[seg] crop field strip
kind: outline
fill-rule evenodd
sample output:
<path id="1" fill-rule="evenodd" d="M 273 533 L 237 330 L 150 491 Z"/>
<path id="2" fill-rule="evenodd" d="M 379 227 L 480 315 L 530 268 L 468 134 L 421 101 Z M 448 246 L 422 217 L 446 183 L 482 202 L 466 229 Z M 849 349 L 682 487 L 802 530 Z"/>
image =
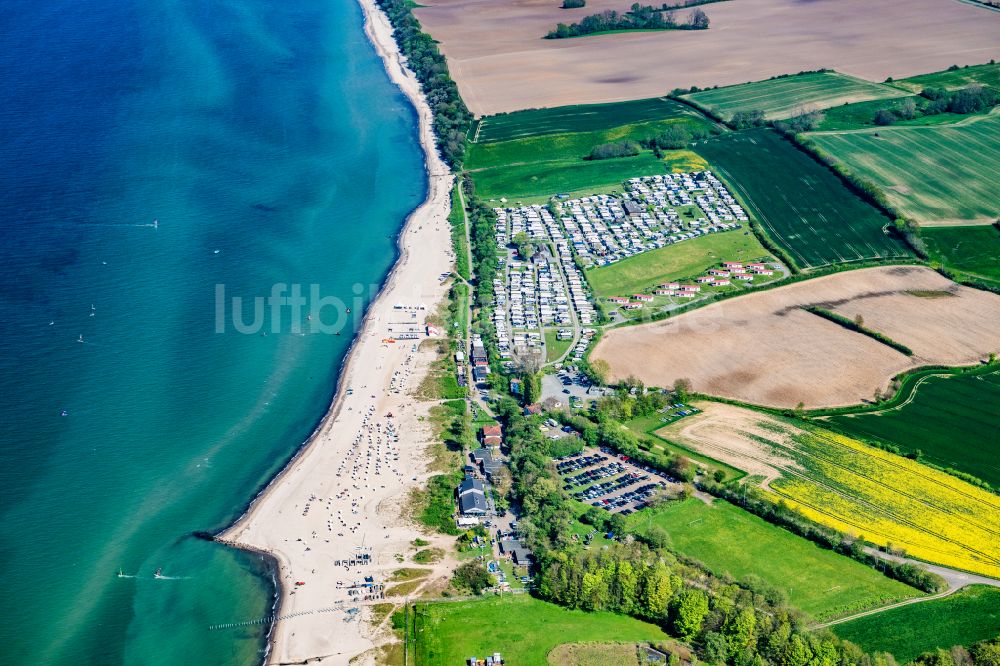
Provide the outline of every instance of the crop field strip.
<path id="1" fill-rule="evenodd" d="M 987 226 L 979 226 L 931 227 L 923 229 L 921 236 L 928 248 L 930 255 L 948 268 L 989 282 L 1000 288 L 1000 228 L 995 224 Z"/>
<path id="2" fill-rule="evenodd" d="M 980 478 L 996 487 L 1000 486 L 1000 415 L 988 406 L 1000 404 L 1000 368 L 987 374 L 951 375 L 930 375 L 921 378 L 913 388 L 913 392 L 904 403 L 886 410 L 837 415 L 823 418 L 823 422 L 849 435 L 866 437 L 898 446 L 907 451 L 921 450 L 930 461 L 945 467 L 951 467 Z"/>
<path id="3" fill-rule="evenodd" d="M 715 441 L 701 453 L 728 461 L 746 460 L 776 470 L 781 476 L 768 484 L 768 491 L 817 522 L 860 535 L 879 545 L 891 544 L 904 547 L 910 555 L 946 566 L 997 576 L 1000 568 L 1000 498 L 943 473 L 818 428 L 811 427 L 792 437 L 794 445 L 744 432 L 739 433 L 762 449 L 757 454 Z M 779 423 L 767 422 L 769 432 L 792 434 Z M 851 464 L 842 463 L 830 455 L 832 451 L 846 452 Z M 776 464 L 775 456 L 781 456 L 788 463 Z M 906 490 L 906 484 L 915 484 L 911 492 Z M 979 543 L 993 546 L 984 550 Z M 877 501 L 889 497 L 889 502 Z"/>
<path id="4" fill-rule="evenodd" d="M 992 222 L 1000 213 L 1000 200 L 996 195 L 995 183 L 1000 182 L 1000 114 L 994 113 L 947 125 L 914 126 L 813 133 L 807 134 L 808 140 L 860 177 L 869 179 L 882 188 L 890 202 L 903 213 L 927 224 L 967 221 Z"/>
<path id="5" fill-rule="evenodd" d="M 942 88 L 953 90 L 976 84 L 989 86 L 1000 89 L 1000 62 L 991 64 L 977 65 L 949 71 L 938 72 L 911 77 L 895 81 L 891 85 L 918 93 L 926 87 Z"/>
<path id="6" fill-rule="evenodd" d="M 630 124 L 661 120 L 678 119 L 705 120 L 700 113 L 681 103 L 665 98 L 652 98 L 618 103 L 578 105 L 520 111 L 481 119 L 473 135 L 474 143 L 488 143 L 542 135 L 596 131 Z"/>
<path id="7" fill-rule="evenodd" d="M 693 149 L 710 162 L 710 168 L 722 177 L 766 229 L 769 235 L 785 249 L 801 268 L 815 268 L 837 263 L 866 260 L 889 260 L 913 257 L 903 243 L 887 235 L 884 229 L 891 221 L 879 211 L 858 197 L 831 171 L 794 147 L 772 130 L 755 130 L 721 136 L 698 143 Z"/>
<path id="8" fill-rule="evenodd" d="M 846 472 L 854 485 L 824 483 L 812 475 L 786 470 L 794 475 L 807 480 L 874 512 L 889 517 L 893 522 L 949 543 L 980 557 L 991 566 L 994 575 L 1000 571 L 1000 551 L 988 552 L 971 545 L 964 539 L 960 540 L 940 533 L 892 508 L 874 503 L 855 494 L 858 486 L 868 483 L 917 503 L 937 510 L 977 531 L 992 536 L 991 543 L 1000 545 L 1000 500 L 967 484 L 929 469 L 924 474 L 916 469 L 919 465 L 905 466 L 888 458 L 889 455 L 873 449 L 867 452 L 859 447 L 847 447 L 835 436 L 825 436 L 811 429 L 809 434 L 823 441 L 827 448 L 812 447 L 809 457 L 814 460 L 821 460 Z M 820 453 L 836 447 L 870 459 L 900 471 L 910 477 L 916 477 L 948 493 L 954 494 L 972 502 L 985 514 L 993 514 L 992 519 L 979 513 L 984 523 L 953 511 L 951 505 L 935 502 L 905 491 L 888 483 L 871 478 L 857 470 L 858 458 L 854 458 L 851 465 L 839 463 L 831 456 Z M 771 490 L 792 502 L 803 505 L 834 520 L 848 524 L 859 530 L 859 534 L 870 534 L 878 529 L 867 520 L 855 521 L 839 513 L 835 513 L 787 492 L 782 492 L 782 482 L 771 483 Z M 939 547 L 921 544 L 917 547 L 923 551 L 932 551 L 947 559 L 955 554 Z M 922 556 L 912 546 L 917 544 L 900 544 L 898 535 L 882 533 L 886 540 L 898 545 L 911 546 L 906 550 L 918 556 Z M 801 452 L 784 446 L 786 451 L 801 459 Z M 982 501 L 989 498 L 995 499 L 991 504 Z"/>
<path id="9" fill-rule="evenodd" d="M 728 120 L 736 111 L 762 110 L 769 119 L 789 118 L 801 109 L 812 110 L 834 106 L 845 103 L 908 96 L 908 92 L 884 85 L 836 73 L 810 73 L 709 90 L 682 96 L 683 98 L 711 111 Z"/>

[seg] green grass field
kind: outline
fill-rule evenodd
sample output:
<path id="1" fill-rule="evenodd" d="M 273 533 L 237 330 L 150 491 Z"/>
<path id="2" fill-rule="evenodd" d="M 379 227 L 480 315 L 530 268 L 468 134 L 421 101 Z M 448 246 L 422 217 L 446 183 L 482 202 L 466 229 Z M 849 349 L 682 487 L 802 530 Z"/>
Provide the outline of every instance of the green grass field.
<path id="1" fill-rule="evenodd" d="M 763 110 L 768 119 L 779 119 L 791 117 L 802 110 L 816 110 L 851 102 L 906 96 L 906 92 L 886 85 L 875 83 L 833 72 L 804 74 L 708 90 L 687 95 L 682 97 L 728 120 L 738 111 Z"/>
<path id="2" fill-rule="evenodd" d="M 704 120 L 700 114 L 681 103 L 665 98 L 649 99 L 603 104 L 576 105 L 520 111 L 487 117 L 481 120 L 472 137 L 474 143 L 484 143 L 514 139 L 531 136 L 577 132 L 589 132 L 638 123 L 676 119 Z"/>
<path id="3" fill-rule="evenodd" d="M 1000 63 L 964 67 L 951 71 L 945 71 L 917 76 L 895 81 L 891 85 L 918 93 L 926 87 L 942 88 L 953 90 L 976 84 L 984 85 L 1000 89 Z"/>
<path id="4" fill-rule="evenodd" d="M 622 296 L 640 292 L 663 282 L 695 277 L 725 261 L 772 259 L 768 253 L 748 229 L 737 230 L 710 234 L 642 253 L 607 266 L 587 270 L 586 277 L 597 297 Z"/>
<path id="5" fill-rule="evenodd" d="M 970 277 L 988 282 L 1000 288 L 1000 228 L 994 225 L 973 227 L 950 227 L 928 228 L 922 230 L 921 236 L 927 247 L 931 257 L 948 268 Z"/>
<path id="6" fill-rule="evenodd" d="M 572 345 L 572 339 L 566 340 L 557 340 L 558 329 L 547 329 L 544 333 L 545 338 L 546 356 L 546 362 L 553 362 L 560 358 Z"/>
<path id="7" fill-rule="evenodd" d="M 635 157 L 589 161 L 574 159 L 495 167 L 471 173 L 478 195 L 487 199 L 503 197 L 528 203 L 544 202 L 553 196 L 562 193 L 578 196 L 622 190 L 622 181 L 631 178 L 668 172 L 699 171 L 705 168 L 705 162 L 691 151 L 669 151 L 665 159 L 659 160 L 648 150 Z"/>
<path id="8" fill-rule="evenodd" d="M 451 194 L 451 207 L 448 218 L 451 227 L 453 248 L 456 254 L 456 273 L 466 280 L 470 279 L 471 275 L 468 254 L 468 241 L 466 236 L 465 217 L 458 190 L 460 184 L 456 183 Z"/>
<path id="9" fill-rule="evenodd" d="M 908 258 L 913 256 L 903 242 L 887 235 L 882 229 L 891 221 L 878 210 L 858 197 L 832 172 L 771 130 L 761 129 L 729 134 L 700 142 L 693 148 L 710 162 L 712 169 L 727 182 L 735 196 L 741 198 L 752 215 L 758 219 L 771 237 L 781 244 L 801 268 L 812 268 L 849 261 Z"/>
<path id="10" fill-rule="evenodd" d="M 446 665 L 463 664 L 471 656 L 482 658 L 500 651 L 508 664 L 545 664 L 547 654 L 558 645 L 584 641 L 662 641 L 668 637 L 659 627 L 626 616 L 599 612 L 591 613 L 567 609 L 521 594 L 502 597 L 490 597 L 479 600 L 417 605 L 412 627 L 413 663 L 423 665 L 441 664 Z"/>
<path id="11" fill-rule="evenodd" d="M 827 419 L 831 425 L 853 436 L 878 440 L 895 445 L 906 451 L 921 450 L 925 458 L 934 464 L 967 472 L 1000 489 L 1000 409 L 1000 368 L 984 368 L 980 371 L 957 375 L 929 375 L 920 379 L 911 397 L 899 406 L 883 411 L 832 416 Z"/>
<path id="12" fill-rule="evenodd" d="M 894 110 L 900 107 L 904 100 L 911 99 L 918 101 L 923 99 L 915 96 L 855 103 L 843 105 L 824 110 L 822 120 L 814 131 L 838 131 L 878 127 L 874 122 L 875 113 L 881 109 Z M 893 125 L 894 127 L 939 125 L 950 124 L 968 119 L 971 114 L 959 114 L 947 112 L 928 116 L 920 116 L 907 120 L 897 120 Z M 976 115 L 986 115 L 985 111 Z"/>
<path id="13" fill-rule="evenodd" d="M 900 664 L 906 663 L 924 652 L 940 648 L 947 649 L 955 645 L 968 645 L 983 640 L 995 638 L 1000 632 L 1000 589 L 983 586 L 972 586 L 945 598 L 909 605 L 837 625 L 831 628 L 841 638 L 852 641 L 867 651 L 891 652 Z"/>
<path id="14" fill-rule="evenodd" d="M 716 500 L 711 507 L 698 499 L 692 498 L 680 503 L 670 503 L 661 508 L 646 510 L 629 517 L 630 522 L 638 530 L 660 525 L 669 535 L 674 549 L 703 563 L 716 574 L 728 573 L 740 580 L 750 575 L 755 575 L 786 593 L 791 604 L 820 620 L 844 615 L 920 595 L 918 591 L 848 558 L 822 548 L 722 500 Z"/>
<path id="15" fill-rule="evenodd" d="M 904 215 L 928 224 L 955 221 L 994 221 L 1000 213 L 1000 199 L 996 195 L 995 183 L 1000 182 L 1000 116 L 996 113 L 946 125 L 910 126 L 827 133 L 811 133 L 807 135 L 811 142 L 857 175 L 873 182 L 883 190 L 890 203 Z"/>

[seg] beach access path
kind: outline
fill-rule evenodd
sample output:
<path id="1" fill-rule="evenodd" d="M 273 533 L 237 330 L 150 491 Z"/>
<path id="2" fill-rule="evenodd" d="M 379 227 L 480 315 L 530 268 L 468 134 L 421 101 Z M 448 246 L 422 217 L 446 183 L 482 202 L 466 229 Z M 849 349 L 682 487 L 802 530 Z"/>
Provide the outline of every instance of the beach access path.
<path id="1" fill-rule="evenodd" d="M 431 403 L 421 403 L 412 396 L 435 355 L 432 346 L 409 340 L 390 341 L 393 323 L 423 324 L 426 316 L 437 311 L 448 290 L 438 276 L 451 270 L 453 263 L 448 216 L 453 177 L 435 149 L 431 113 L 414 75 L 404 67 L 388 21 L 372 0 L 359 0 L 366 17 L 366 32 L 385 63 L 387 72 L 416 107 L 429 184 L 427 199 L 409 217 L 399 239 L 401 254 L 386 284 L 369 311 L 343 367 L 338 393 L 329 412 L 311 440 L 233 526 L 218 536 L 220 540 L 271 554 L 278 562 L 281 587 L 280 616 L 299 615 L 276 622 L 267 663 L 347 664 L 353 657 L 367 652 L 364 662 L 373 662 L 372 650 L 381 637 L 350 609 L 360 607 L 370 588 L 348 589 L 368 576 L 382 582 L 400 565 L 395 555 L 409 552 L 420 531 L 406 518 L 405 503 L 412 490 L 425 484 L 428 477 L 426 452 L 431 436 L 427 414 Z M 371 565 L 350 564 L 357 556 L 370 555 Z"/>

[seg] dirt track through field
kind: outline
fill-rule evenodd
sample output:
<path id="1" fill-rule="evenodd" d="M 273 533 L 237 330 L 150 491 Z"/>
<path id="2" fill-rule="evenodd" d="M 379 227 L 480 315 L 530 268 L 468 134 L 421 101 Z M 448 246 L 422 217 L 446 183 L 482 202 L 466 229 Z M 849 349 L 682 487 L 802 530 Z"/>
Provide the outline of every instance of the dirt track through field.
<path id="1" fill-rule="evenodd" d="M 841 273 L 728 300 L 663 321 L 607 331 L 591 356 L 609 362 L 613 380 L 633 375 L 653 386 L 671 386 L 679 377 L 691 379 L 695 391 L 777 407 L 827 407 L 854 404 L 873 398 L 876 389 L 884 391 L 892 377 L 909 368 L 935 364 L 948 365 L 972 364 L 1000 350 L 1000 296 L 960 286 L 927 268 L 910 266 L 873 268 Z M 911 358 L 882 343 L 801 309 L 814 304 L 853 318 L 860 313 L 865 327 L 876 330 L 915 351 Z"/>
<path id="2" fill-rule="evenodd" d="M 834 2 L 804 2 L 800 0 L 736 0 L 702 7 L 711 19 L 711 27 L 704 31 L 638 32 L 556 40 L 541 39 L 560 22 L 571 23 L 603 10 L 626 11 L 632 3 L 626 0 L 589 0 L 584 9 L 560 10 L 558 0 L 424 0 L 415 15 L 440 44 L 466 103 L 478 115 L 538 107 L 656 97 L 678 87 L 732 85 L 797 71 L 831 68 L 872 81 L 916 75 L 945 69 L 952 64 L 979 64 L 997 56 L 1000 14 L 954 0 L 841 0 Z M 681 9 L 677 16 L 683 21 L 689 12 Z"/>

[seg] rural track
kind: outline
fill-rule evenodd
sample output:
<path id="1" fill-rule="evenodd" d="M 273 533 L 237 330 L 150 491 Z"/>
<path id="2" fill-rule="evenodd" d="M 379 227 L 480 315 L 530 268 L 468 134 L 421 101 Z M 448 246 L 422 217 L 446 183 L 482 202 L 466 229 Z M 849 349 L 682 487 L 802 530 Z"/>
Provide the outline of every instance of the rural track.
<path id="1" fill-rule="evenodd" d="M 944 591 L 936 594 L 923 597 L 918 597 L 857 613 L 823 623 L 813 625 L 814 629 L 825 628 L 908 605 L 941 599 L 951 595 L 970 585 L 985 585 L 993 587 L 1000 587 L 1000 580 L 961 571 L 906 558 L 887 554 L 870 547 L 865 547 L 867 553 L 879 558 L 896 562 L 903 562 L 919 566 L 942 577 L 947 583 L 949 587 Z"/>

